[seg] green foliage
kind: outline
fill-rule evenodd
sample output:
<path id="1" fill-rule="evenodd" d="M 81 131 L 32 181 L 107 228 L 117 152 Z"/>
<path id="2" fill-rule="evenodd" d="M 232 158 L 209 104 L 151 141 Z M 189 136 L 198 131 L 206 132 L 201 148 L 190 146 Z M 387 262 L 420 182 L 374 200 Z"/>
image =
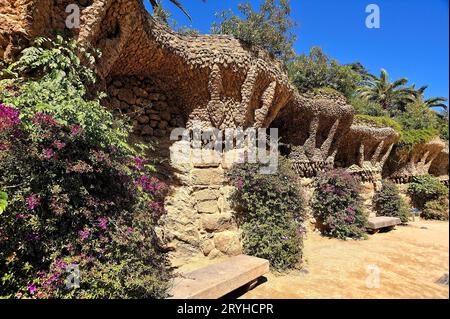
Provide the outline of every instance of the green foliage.
<path id="1" fill-rule="evenodd" d="M 382 69 L 379 77 L 372 75 L 369 76 L 356 91 L 357 95 L 362 98 L 371 101 L 379 103 L 384 110 L 388 110 L 394 112 L 402 109 L 403 106 L 413 101 L 414 101 L 414 92 L 409 88 L 405 86 L 408 81 L 406 78 L 402 78 L 390 83 L 389 76 L 386 71 L 387 70 Z"/>
<path id="2" fill-rule="evenodd" d="M 435 220 L 448 221 L 449 219 L 449 201 L 448 197 L 443 196 L 438 199 L 430 201 L 426 203 L 423 210 L 421 214 L 421 217 L 428 220 Z"/>
<path id="3" fill-rule="evenodd" d="M 13 76 L 9 79 L 0 81 L 0 98 L 5 104 L 20 108 L 22 119 L 30 119 L 37 112 L 44 112 L 51 115 L 62 124 L 77 123 L 86 131 L 86 135 L 93 143 L 97 143 L 104 147 L 113 144 L 125 153 L 133 152 L 125 141 L 130 128 L 125 125 L 125 120 L 116 118 L 101 105 L 99 101 L 103 94 L 98 97 L 94 96 L 90 99 L 86 99 L 86 86 L 95 81 L 95 74 L 93 70 L 95 59 L 73 40 L 68 41 L 58 36 L 55 41 L 45 38 L 36 38 L 35 46 L 25 49 L 19 60 L 8 67 Z M 84 53 L 84 64 L 78 59 L 77 55 L 80 51 Z M 25 80 L 31 73 L 35 78 L 31 80 Z M 27 125 L 28 121 L 24 121 L 24 125 Z"/>
<path id="4" fill-rule="evenodd" d="M 413 177 L 411 182 L 408 188 L 408 193 L 411 197 L 413 203 L 418 209 L 423 209 L 427 203 L 431 201 L 440 199 L 440 198 L 448 195 L 448 188 L 441 183 L 438 179 L 430 175 L 425 175 L 423 176 L 417 176 Z"/>
<path id="5" fill-rule="evenodd" d="M 366 100 L 357 96 L 351 96 L 349 99 L 349 104 L 353 106 L 355 110 L 355 113 L 359 115 L 365 115 L 377 117 L 384 116 L 389 116 L 388 112 L 382 108 L 380 104 L 376 102 Z"/>
<path id="6" fill-rule="evenodd" d="M 305 216 L 303 209 L 303 200 L 296 174 L 292 171 L 290 161 L 281 157 L 277 173 L 267 175 L 259 172 L 260 165 L 248 163 L 236 166 L 230 171 L 228 177 L 236 189 L 231 198 L 236 207 L 237 219 L 244 234 L 243 243 L 246 254 L 268 259 L 273 267 L 278 270 L 294 267 L 300 261 L 302 250 L 302 235 L 304 231 L 303 224 Z"/>
<path id="7" fill-rule="evenodd" d="M 429 128 L 427 129 L 411 130 L 403 131 L 403 133 L 398 145 L 404 148 L 411 148 L 415 145 L 428 142 L 432 139 L 438 135 L 437 129 Z"/>
<path id="8" fill-rule="evenodd" d="M 397 133 L 402 134 L 402 128 L 400 124 L 395 120 L 389 117 L 385 116 L 378 116 L 360 115 L 356 115 L 354 118 L 354 124 L 362 124 L 369 125 L 371 126 L 380 128 L 385 127 L 390 127 L 394 129 Z"/>
<path id="9" fill-rule="evenodd" d="M 405 130 L 412 130 L 431 129 L 429 128 L 437 129 L 439 126 L 439 118 L 436 112 L 430 109 L 425 107 L 422 103 L 412 103 L 407 105 L 404 111 L 398 115 L 396 117 L 401 124 Z"/>
<path id="10" fill-rule="evenodd" d="M 358 239 L 366 236 L 366 228 L 367 218 L 362 210 L 362 202 L 359 194 L 360 190 L 360 183 L 357 179 L 343 169 L 338 169 L 323 173 L 317 179 L 317 184 L 314 192 L 311 206 L 313 211 L 314 216 L 322 227 L 322 231 L 325 235 L 342 239 L 349 237 Z"/>
<path id="11" fill-rule="evenodd" d="M 393 182 L 387 180 L 383 180 L 382 185 L 382 189 L 375 193 L 373 200 L 373 207 L 376 212 L 377 216 L 397 217 L 401 219 L 402 223 L 407 223 L 409 219 L 409 213 L 405 203 L 401 196 L 397 187 Z"/>
<path id="12" fill-rule="evenodd" d="M 304 54 L 295 58 L 288 66 L 289 75 L 292 82 L 300 92 L 305 92 L 317 88 L 327 87 L 332 88 L 340 92 L 347 97 L 351 96 L 356 89 L 358 84 L 363 78 L 361 74 L 355 71 L 351 65 L 341 65 L 335 60 L 331 59 L 318 47 L 313 47 L 310 51 L 309 55 Z"/>
<path id="13" fill-rule="evenodd" d="M 36 38 L 31 46 L 23 50 L 21 54 L 21 58 L 16 62 L 11 64 L 3 73 L 9 74 L 16 78 L 20 76 L 33 77 L 41 78 L 44 81 L 58 81 L 61 87 L 70 88 L 74 88 L 84 92 L 85 86 L 95 83 L 95 75 L 90 67 L 86 67 L 86 65 L 93 66 L 95 62 L 95 56 L 100 54 L 98 51 L 91 53 L 83 47 L 80 47 L 75 40 L 66 41 L 61 35 L 57 35 L 54 40 L 43 37 Z"/>
<path id="14" fill-rule="evenodd" d="M 4 212 L 8 205 L 8 196 L 6 192 L 0 191 L 0 214 Z"/>
<path id="15" fill-rule="evenodd" d="M 295 34 L 291 31 L 296 25 L 290 16 L 291 12 L 290 4 L 290 0 L 264 0 L 260 7 L 259 11 L 255 11 L 250 3 L 241 4 L 237 5 L 241 15 L 236 15 L 230 10 L 221 12 L 217 14 L 218 22 L 214 22 L 212 29 L 212 34 L 228 34 L 250 44 L 259 46 L 265 49 L 276 57 L 286 62 L 293 58 L 295 54 L 293 45 L 296 40 Z"/>
<path id="16" fill-rule="evenodd" d="M 163 199 L 167 189 L 164 184 L 151 177 L 154 168 L 141 158 L 141 153 L 127 144 L 129 127 L 114 119 L 110 113 L 100 105 L 96 96 L 87 100 L 86 87 L 80 87 L 80 79 L 94 74 L 90 68 L 70 58 L 77 49 L 68 41 L 63 45 L 58 38 L 55 43 L 47 39 L 45 47 L 39 39 L 35 45 L 43 50 L 27 50 L 20 60 L 8 69 L 18 71 L 12 79 L 3 80 L 0 100 L 0 189 L 8 189 L 8 205 L 0 217 L 0 297 L 36 298 L 164 298 L 171 275 L 167 258 L 157 245 L 158 240 L 154 230 L 164 212 Z M 79 266 L 81 274 L 80 289 L 67 289 L 64 282 L 71 265 Z M 65 46 L 59 51 L 61 56 L 55 56 L 54 47 Z M 33 79 L 25 81 L 22 77 L 33 75 Z M 29 52 L 34 52 L 34 59 L 28 59 Z"/>

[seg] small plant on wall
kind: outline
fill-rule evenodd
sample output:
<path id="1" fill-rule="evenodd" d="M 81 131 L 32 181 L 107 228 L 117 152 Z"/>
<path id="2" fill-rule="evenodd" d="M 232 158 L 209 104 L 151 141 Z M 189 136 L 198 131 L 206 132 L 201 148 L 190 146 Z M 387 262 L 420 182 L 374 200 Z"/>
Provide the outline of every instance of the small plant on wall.
<path id="1" fill-rule="evenodd" d="M 237 211 L 237 219 L 243 232 L 243 242 L 245 253 L 269 260 L 273 268 L 280 270 L 295 267 L 301 259 L 302 249 L 302 237 L 304 232 L 303 223 L 305 217 L 303 207 L 304 202 L 296 175 L 287 159 L 280 158 L 278 170 L 275 174 L 264 175 L 259 173 L 259 165 L 247 163 L 235 166 L 228 174 L 229 180 L 236 188 L 231 198 Z"/>
<path id="2" fill-rule="evenodd" d="M 332 237 L 343 239 L 350 237 L 357 239 L 365 237 L 366 231 L 367 216 L 363 213 L 360 195 L 360 183 L 358 179 L 354 177 L 343 169 L 338 169 L 325 172 L 318 177 L 316 182 L 317 184 L 313 196 L 311 204 L 314 216 L 317 220 L 323 234 Z"/>
<path id="3" fill-rule="evenodd" d="M 397 187 L 393 182 L 386 180 L 382 181 L 382 187 L 380 191 L 376 192 L 373 201 L 373 207 L 377 215 L 378 216 L 397 217 L 401 219 L 402 223 L 407 223 L 409 219 L 409 213 L 405 203 L 401 196 Z"/>

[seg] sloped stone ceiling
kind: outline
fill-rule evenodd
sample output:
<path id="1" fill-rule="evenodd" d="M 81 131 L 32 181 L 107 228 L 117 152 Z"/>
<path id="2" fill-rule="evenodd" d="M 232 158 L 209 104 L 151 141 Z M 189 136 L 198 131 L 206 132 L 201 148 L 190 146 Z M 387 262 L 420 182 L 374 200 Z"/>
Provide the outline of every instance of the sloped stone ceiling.
<path id="1" fill-rule="evenodd" d="M 255 111 L 265 106 L 261 99 L 270 93 L 271 106 L 265 108 L 266 116 L 273 116 L 292 98 L 293 90 L 280 63 L 269 57 L 265 51 L 251 47 L 231 37 L 225 36 L 182 36 L 157 23 L 146 11 L 140 0 L 96 0 L 92 1 L 77 1 L 81 6 L 81 28 L 74 31 L 80 43 L 89 43 L 101 50 L 103 55 L 98 67 L 98 74 L 105 80 L 113 77 L 138 75 L 152 78 L 186 114 L 211 126 L 220 126 L 227 117 L 230 125 L 251 126 L 256 122 L 260 125 L 264 125 L 266 120 L 256 119 Z M 20 34 L 22 44 L 38 35 L 46 35 L 54 29 L 64 29 L 65 8 L 71 1 L 51 1 L 45 0 L 23 1 L 5 0 L 9 3 L 1 8 L 0 14 L 10 23 L 1 27 L 3 58 L 13 55 L 18 49 L 19 45 L 11 47 L 12 39 Z M 234 118 L 228 113 L 233 112 L 242 114 L 241 118 Z"/>
<path id="2" fill-rule="evenodd" d="M 295 100 L 282 110 L 270 126 L 279 128 L 281 142 L 288 147 L 284 151 L 294 163 L 294 168 L 300 176 L 307 177 L 312 177 L 327 168 L 333 167 L 338 145 L 342 137 L 346 134 L 349 129 L 353 119 L 353 108 L 348 104 L 343 96 L 336 92 L 331 92 L 319 91 L 313 93 L 297 95 Z"/>
<path id="3" fill-rule="evenodd" d="M 431 173 L 430 168 L 434 162 L 445 149 L 446 143 L 439 138 L 434 138 L 434 139 L 426 143 L 415 145 L 412 149 L 399 148 L 395 149 L 392 155 L 388 160 L 386 170 L 386 176 L 400 183 L 407 183 L 411 177 Z M 443 155 L 444 156 L 443 161 L 445 161 L 445 151 Z M 448 155 L 447 157 L 447 168 L 448 166 Z M 447 181 L 448 179 L 448 173 L 447 175 Z"/>

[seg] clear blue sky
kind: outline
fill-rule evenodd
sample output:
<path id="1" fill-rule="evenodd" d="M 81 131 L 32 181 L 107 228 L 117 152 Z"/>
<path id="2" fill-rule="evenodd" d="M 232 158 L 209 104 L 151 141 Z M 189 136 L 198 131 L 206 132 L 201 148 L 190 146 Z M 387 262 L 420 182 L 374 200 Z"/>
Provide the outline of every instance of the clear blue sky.
<path id="1" fill-rule="evenodd" d="M 343 63 L 359 61 L 374 74 L 379 74 L 380 68 L 385 68 L 393 80 L 404 76 L 417 86 L 429 84 L 426 96 L 449 96 L 449 0 L 443 0 L 323 0 L 291 0 L 293 19 L 299 24 L 295 31 L 298 37 L 295 47 L 297 53 L 308 52 L 311 46 L 321 46 L 328 55 Z M 200 0 L 179 0 L 193 17 L 192 26 L 204 33 L 209 33 L 216 12 L 231 8 L 237 13 L 237 3 L 250 2 L 256 9 L 263 0 L 207 0 L 206 4 Z M 381 29 L 369 29 L 365 27 L 365 20 L 368 15 L 365 11 L 366 6 L 371 3 L 378 4 L 381 12 Z M 167 0 L 162 0 L 164 7 L 169 10 L 179 25 L 190 25 L 189 20 Z"/>

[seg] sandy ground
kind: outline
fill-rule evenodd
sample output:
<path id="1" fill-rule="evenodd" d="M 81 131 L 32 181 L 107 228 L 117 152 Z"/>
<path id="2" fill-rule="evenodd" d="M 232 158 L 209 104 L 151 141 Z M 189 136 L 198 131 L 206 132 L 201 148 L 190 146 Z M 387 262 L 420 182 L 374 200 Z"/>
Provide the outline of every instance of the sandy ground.
<path id="1" fill-rule="evenodd" d="M 305 242 L 304 254 L 306 261 L 303 271 L 296 270 L 284 274 L 268 273 L 258 286 L 249 292 L 238 292 L 231 294 L 231 298 L 265 298 L 269 299 L 286 298 L 358 298 L 449 298 L 449 286 L 436 283 L 438 279 L 449 272 L 449 222 L 442 222 L 417 220 L 408 226 L 399 226 L 394 230 L 389 232 L 370 235 L 368 240 L 362 241 L 344 241 L 325 238 L 316 233 L 309 234 Z M 183 272 L 192 270 L 212 262 L 204 260 L 187 264 L 179 270 Z"/>

